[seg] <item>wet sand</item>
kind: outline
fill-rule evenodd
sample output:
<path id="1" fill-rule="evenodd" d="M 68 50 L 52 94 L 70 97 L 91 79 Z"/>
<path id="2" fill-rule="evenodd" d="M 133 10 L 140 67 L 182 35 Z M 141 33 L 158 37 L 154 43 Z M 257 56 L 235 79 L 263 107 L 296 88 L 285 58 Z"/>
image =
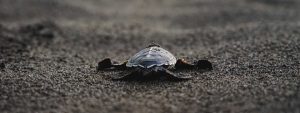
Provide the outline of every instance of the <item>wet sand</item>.
<path id="1" fill-rule="evenodd" d="M 0 112 L 85 112 L 118 113 L 164 113 L 168 112 L 172 113 L 219 112 L 275 113 L 295 113 L 300 112 L 300 60 L 300 3 L 296 0 L 228 0 L 224 1 L 214 0 L 150 0 L 124 0 L 120 1 L 76 0 L 54 0 L 50 1 L 32 0 L 0 0 Z M 178 58 L 184 58 L 190 62 L 200 59 L 206 59 L 213 63 L 213 70 L 208 72 L 188 71 L 184 72 L 194 76 L 193 80 L 179 82 L 163 81 L 112 81 L 109 76 L 118 73 L 117 71 L 96 72 L 97 63 L 104 58 L 111 58 L 116 61 L 123 62 L 140 50 L 147 46 L 150 42 L 155 42 L 171 52 Z"/>

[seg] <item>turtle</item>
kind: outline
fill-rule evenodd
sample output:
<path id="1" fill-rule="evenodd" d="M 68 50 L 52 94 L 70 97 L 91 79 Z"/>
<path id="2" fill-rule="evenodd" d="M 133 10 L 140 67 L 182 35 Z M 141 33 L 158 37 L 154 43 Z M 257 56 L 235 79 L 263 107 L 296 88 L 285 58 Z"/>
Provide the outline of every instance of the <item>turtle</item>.
<path id="1" fill-rule="evenodd" d="M 163 49 L 160 45 L 156 44 L 151 44 L 137 53 L 128 60 L 123 63 L 120 64 L 116 62 L 112 62 L 111 58 L 106 58 L 98 63 L 97 70 L 98 71 L 109 69 L 126 70 L 127 73 L 122 73 L 112 77 L 113 80 L 123 80 L 137 78 L 139 79 L 163 77 L 168 79 L 171 80 L 187 80 L 192 78 L 193 76 L 182 74 L 177 74 L 171 71 L 178 70 L 182 70 L 187 69 L 192 70 L 196 69 L 197 70 L 212 70 L 212 63 L 207 60 L 200 60 L 196 61 L 193 63 L 189 63 L 183 59 L 176 59 L 176 57 L 170 52 L 165 49 Z"/>

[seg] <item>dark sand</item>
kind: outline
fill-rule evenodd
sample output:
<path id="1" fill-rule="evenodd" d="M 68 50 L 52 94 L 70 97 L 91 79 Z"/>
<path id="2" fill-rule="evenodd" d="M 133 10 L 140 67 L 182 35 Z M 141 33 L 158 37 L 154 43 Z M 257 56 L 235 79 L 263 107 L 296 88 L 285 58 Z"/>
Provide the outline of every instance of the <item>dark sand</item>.
<path id="1" fill-rule="evenodd" d="M 165 0 L 120 0 L 119 2 L 110 0 L 0 0 L 0 112 L 88 112 L 115 113 L 168 113 L 225 112 L 240 113 L 244 112 L 255 113 L 300 113 L 300 108 L 300 60 L 300 2 L 296 0 Z M 201 59 L 209 59 L 213 64 L 215 70 L 203 73 L 192 71 L 186 72 L 196 77 L 192 80 L 181 82 L 158 81 L 136 82 L 112 81 L 108 76 L 117 72 L 106 72 L 96 73 L 97 62 L 104 58 L 109 57 L 117 61 L 125 60 L 152 41 L 157 42 L 170 51 L 178 58 L 184 58 L 190 61 Z"/>

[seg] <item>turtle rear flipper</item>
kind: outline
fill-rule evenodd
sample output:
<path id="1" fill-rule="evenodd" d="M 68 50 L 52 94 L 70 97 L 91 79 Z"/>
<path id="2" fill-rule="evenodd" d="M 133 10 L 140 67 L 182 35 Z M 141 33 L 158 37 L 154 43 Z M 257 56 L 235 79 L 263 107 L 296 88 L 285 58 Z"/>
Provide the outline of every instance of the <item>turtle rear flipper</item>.
<path id="1" fill-rule="evenodd" d="M 134 80 L 132 81 L 136 80 L 143 81 L 154 80 L 158 77 L 159 77 L 156 71 L 150 70 L 142 70 L 138 68 L 134 68 L 136 69 L 129 70 L 125 70 L 125 71 L 114 76 L 112 76 L 112 79 L 115 80 L 129 80 L 131 81 Z"/>
<path id="2" fill-rule="evenodd" d="M 163 73 L 161 74 L 165 75 L 169 78 L 171 78 L 168 80 L 188 80 L 192 78 L 192 76 L 191 75 L 183 74 L 177 74 L 170 71 L 166 69 L 164 69 L 158 72 Z"/>
<path id="3" fill-rule="evenodd" d="M 196 65 L 197 68 L 201 69 L 205 69 L 212 70 L 213 69 L 212 64 L 212 63 L 207 60 L 199 60 L 193 64 Z"/>
<path id="4" fill-rule="evenodd" d="M 135 70 L 126 70 L 122 72 L 112 76 L 110 77 L 114 80 L 128 80 L 136 78 L 140 73 L 138 70 L 134 69 Z"/>

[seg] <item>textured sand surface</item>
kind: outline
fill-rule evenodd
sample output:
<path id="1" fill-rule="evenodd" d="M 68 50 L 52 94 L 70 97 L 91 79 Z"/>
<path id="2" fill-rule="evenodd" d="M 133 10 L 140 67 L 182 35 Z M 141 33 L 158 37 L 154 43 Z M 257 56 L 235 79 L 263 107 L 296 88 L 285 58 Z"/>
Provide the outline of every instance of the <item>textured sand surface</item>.
<path id="1" fill-rule="evenodd" d="M 300 2 L 296 0 L 179 0 L 125 0 L 119 1 L 107 0 L 0 0 L 0 112 L 90 112 L 113 113 L 171 113 L 222 112 L 275 113 L 300 113 Z M 196 77 L 192 80 L 180 82 L 160 81 L 138 82 L 112 81 L 108 76 L 118 72 L 95 72 L 97 62 L 108 57 L 120 62 L 125 60 L 153 41 L 158 43 L 179 58 L 184 58 L 191 62 L 198 59 L 207 59 L 213 63 L 214 70 L 203 73 L 195 71 L 186 71 Z"/>

